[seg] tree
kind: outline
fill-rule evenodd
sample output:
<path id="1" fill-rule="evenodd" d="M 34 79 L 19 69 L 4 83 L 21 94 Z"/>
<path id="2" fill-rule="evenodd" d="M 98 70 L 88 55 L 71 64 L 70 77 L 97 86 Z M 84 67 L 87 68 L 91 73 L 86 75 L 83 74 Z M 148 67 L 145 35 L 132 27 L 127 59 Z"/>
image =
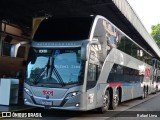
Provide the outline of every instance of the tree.
<path id="1" fill-rule="evenodd" d="M 160 47 L 160 24 L 156 24 L 158 25 L 154 25 L 151 27 L 152 29 L 151 35 L 159 47 Z"/>

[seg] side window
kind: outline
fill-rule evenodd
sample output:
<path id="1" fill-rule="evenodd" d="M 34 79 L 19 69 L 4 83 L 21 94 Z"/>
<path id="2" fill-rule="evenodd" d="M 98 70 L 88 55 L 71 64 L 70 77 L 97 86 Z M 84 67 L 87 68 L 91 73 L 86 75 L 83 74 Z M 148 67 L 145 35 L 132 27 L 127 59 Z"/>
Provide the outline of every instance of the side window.
<path id="1" fill-rule="evenodd" d="M 93 64 L 90 63 L 88 67 L 88 72 L 87 81 L 97 81 L 97 65 Z"/>
<path id="2" fill-rule="evenodd" d="M 96 85 L 99 73 L 99 66 L 98 68 L 99 62 L 96 50 L 96 46 L 92 45 L 90 47 L 90 51 L 89 62 L 88 66 L 87 81 L 87 89 L 91 89 L 92 88 L 96 86 L 94 85 Z"/>
<path id="3" fill-rule="evenodd" d="M 98 73 L 98 65 L 90 63 L 88 67 L 87 81 L 87 90 L 92 88 L 95 87 L 96 83 L 97 83 Z"/>
<path id="4" fill-rule="evenodd" d="M 103 21 L 104 28 L 106 32 L 106 36 L 108 45 L 112 48 L 117 48 L 117 45 L 120 40 L 120 39 L 122 36 L 120 33 L 111 23 L 104 20 Z"/>
<path id="5" fill-rule="evenodd" d="M 160 83 L 160 76 L 158 76 L 157 79 L 157 83 Z"/>
<path id="6" fill-rule="evenodd" d="M 160 69 L 160 61 L 158 61 L 158 69 Z"/>
<path id="7" fill-rule="evenodd" d="M 127 37 L 123 36 L 119 41 L 118 46 L 117 48 L 122 51 L 129 55 L 131 55 L 131 56 L 140 60 L 150 65 L 151 65 L 151 60 L 152 56 L 148 54 L 148 53 L 143 50 L 133 42 L 129 39 Z"/>
<path id="8" fill-rule="evenodd" d="M 121 32 L 116 29 L 109 21 L 103 19 L 99 19 L 97 22 L 96 26 L 94 31 L 93 38 L 97 38 L 99 41 L 101 45 L 101 61 L 105 61 L 104 60 L 109 52 L 110 52 L 111 48 L 117 48 L 117 44 L 119 43 L 122 36 Z"/>
<path id="9" fill-rule="evenodd" d="M 108 80 L 107 82 L 110 83 L 116 83 L 116 82 L 120 83 L 118 82 L 123 83 L 138 83 L 142 81 L 143 80 L 143 76 L 139 74 L 140 71 L 135 69 L 123 66 L 116 64 L 114 64 L 111 70 L 109 75 Z"/>

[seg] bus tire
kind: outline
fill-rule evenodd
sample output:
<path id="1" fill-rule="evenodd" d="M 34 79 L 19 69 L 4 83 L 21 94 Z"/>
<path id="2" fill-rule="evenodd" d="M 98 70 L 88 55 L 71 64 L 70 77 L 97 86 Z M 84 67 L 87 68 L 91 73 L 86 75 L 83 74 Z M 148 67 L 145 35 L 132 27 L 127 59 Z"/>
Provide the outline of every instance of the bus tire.
<path id="1" fill-rule="evenodd" d="M 110 107 L 112 110 L 116 109 L 119 103 L 120 97 L 119 89 L 118 88 L 115 92 L 115 95 L 113 95 L 112 100 L 110 106 Z"/>
<path id="2" fill-rule="evenodd" d="M 145 86 L 143 89 L 143 93 L 141 97 L 141 99 L 145 99 L 147 96 L 147 90 Z"/>
<path id="3" fill-rule="evenodd" d="M 158 91 L 158 86 L 156 86 L 156 94 Z"/>
<path id="4" fill-rule="evenodd" d="M 98 112 L 102 113 L 106 113 L 104 112 L 108 111 L 110 103 L 110 95 L 109 90 L 106 90 L 105 94 L 103 98 L 103 106 L 99 108 L 97 108 Z"/>
<path id="5" fill-rule="evenodd" d="M 156 86 L 154 94 L 156 94 L 158 91 L 158 86 Z"/>

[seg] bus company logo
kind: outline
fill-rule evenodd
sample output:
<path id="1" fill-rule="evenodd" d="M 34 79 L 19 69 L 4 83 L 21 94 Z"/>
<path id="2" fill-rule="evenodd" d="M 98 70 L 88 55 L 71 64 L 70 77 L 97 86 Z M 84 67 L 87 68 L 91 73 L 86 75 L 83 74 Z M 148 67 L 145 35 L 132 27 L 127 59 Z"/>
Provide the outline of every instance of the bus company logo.
<path id="1" fill-rule="evenodd" d="M 146 68 L 145 71 L 145 77 L 150 77 L 150 69 Z"/>
<path id="2" fill-rule="evenodd" d="M 53 91 L 51 91 L 43 90 L 43 95 L 53 96 L 54 92 L 53 94 Z"/>

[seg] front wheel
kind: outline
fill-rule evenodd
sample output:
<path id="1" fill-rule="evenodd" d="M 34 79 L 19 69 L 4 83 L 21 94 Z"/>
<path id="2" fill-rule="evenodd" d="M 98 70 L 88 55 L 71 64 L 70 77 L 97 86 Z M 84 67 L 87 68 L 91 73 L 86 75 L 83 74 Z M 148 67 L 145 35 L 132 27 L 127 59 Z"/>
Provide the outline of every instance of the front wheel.
<path id="1" fill-rule="evenodd" d="M 96 109 L 101 113 L 106 113 L 104 112 L 108 111 L 110 103 L 110 95 L 108 89 L 105 93 L 104 97 L 103 98 L 103 106 L 99 108 Z"/>

